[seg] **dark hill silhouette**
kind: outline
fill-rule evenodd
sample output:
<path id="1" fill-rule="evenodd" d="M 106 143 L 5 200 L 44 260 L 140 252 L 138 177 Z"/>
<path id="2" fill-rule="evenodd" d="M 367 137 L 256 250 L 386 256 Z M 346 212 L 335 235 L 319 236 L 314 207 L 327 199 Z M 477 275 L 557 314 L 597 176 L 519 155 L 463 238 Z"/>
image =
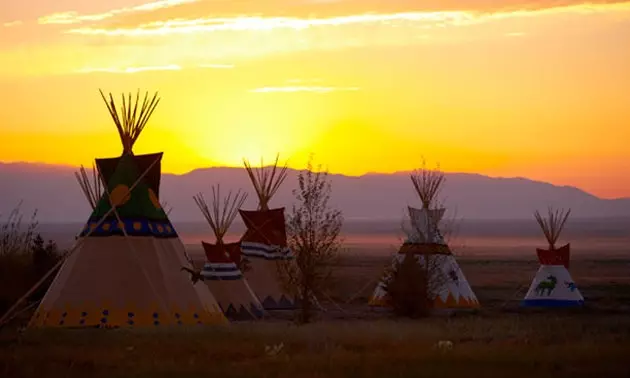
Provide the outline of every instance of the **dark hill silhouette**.
<path id="1" fill-rule="evenodd" d="M 534 209 L 545 210 L 548 205 L 572 208 L 572 218 L 630 217 L 630 199 L 601 199 L 574 187 L 557 186 L 524 178 L 493 178 L 477 174 L 449 173 L 441 197 L 451 212 L 456 211 L 457 217 L 465 219 L 531 219 Z M 74 167 L 21 163 L 0 163 L 0 214 L 6 214 L 22 199 L 25 213 L 38 208 L 40 222 L 82 222 L 88 217 L 90 209 L 74 177 Z M 392 174 L 380 174 L 372 173 L 357 177 L 332 174 L 333 192 L 332 202 L 342 209 L 346 218 L 392 219 L 402 219 L 406 205 L 420 206 L 407 173 L 399 172 Z M 244 208 L 253 208 L 256 204 L 256 198 L 245 171 L 240 168 L 203 168 L 182 175 L 164 174 L 162 178 L 161 198 L 174 208 L 170 217 L 175 221 L 204 221 L 192 198 L 193 194 L 201 191 L 210 194 L 210 185 L 220 182 L 223 190 L 242 188 L 250 194 Z M 272 206 L 290 206 L 292 199 L 291 191 L 295 187 L 297 171 L 290 170 L 286 181 L 272 201 Z"/>

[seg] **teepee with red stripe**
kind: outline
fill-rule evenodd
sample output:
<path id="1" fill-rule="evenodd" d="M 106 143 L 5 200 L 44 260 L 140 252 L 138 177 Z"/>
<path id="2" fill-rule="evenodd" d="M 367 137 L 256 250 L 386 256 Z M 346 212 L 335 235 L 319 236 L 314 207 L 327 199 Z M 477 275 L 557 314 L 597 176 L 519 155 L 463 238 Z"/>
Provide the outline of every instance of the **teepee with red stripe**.
<path id="1" fill-rule="evenodd" d="M 200 275 L 217 300 L 221 308 L 227 317 L 232 320 L 249 320 L 261 318 L 263 314 L 263 307 L 249 286 L 240 269 L 240 242 L 225 243 L 223 239 L 236 216 L 238 210 L 246 200 L 247 195 L 239 191 L 233 196 L 231 191 L 222 201 L 220 193 L 219 185 L 212 187 L 213 199 L 210 208 L 201 192 L 194 197 L 195 201 L 214 233 L 216 239 L 214 244 L 202 242 L 202 246 L 206 255 L 207 260 Z"/>
<path id="2" fill-rule="evenodd" d="M 290 260 L 294 258 L 287 242 L 284 208 L 269 209 L 269 202 L 286 178 L 287 174 L 287 166 L 278 169 L 278 156 L 275 162 L 271 167 L 264 167 L 262 163 L 260 168 L 253 168 L 245 159 L 244 164 L 259 200 L 258 210 L 238 210 L 247 228 L 241 240 L 241 250 L 243 258 L 247 259 L 250 266 L 244 273 L 253 290 L 266 310 L 281 309 L 291 309 L 295 307 L 295 300 L 285 289 L 278 272 L 278 260 Z"/>

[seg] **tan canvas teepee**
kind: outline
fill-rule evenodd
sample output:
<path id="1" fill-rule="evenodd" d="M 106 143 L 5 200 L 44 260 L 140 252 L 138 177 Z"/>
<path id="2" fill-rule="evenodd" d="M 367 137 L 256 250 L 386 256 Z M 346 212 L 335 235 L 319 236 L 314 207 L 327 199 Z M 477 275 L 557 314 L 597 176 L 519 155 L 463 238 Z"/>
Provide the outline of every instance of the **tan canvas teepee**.
<path id="1" fill-rule="evenodd" d="M 201 274 L 203 279 L 215 297 L 227 317 L 232 320 L 248 320 L 260 318 L 263 314 L 263 307 L 249 286 L 241 271 L 235 261 L 240 257 L 240 243 L 225 243 L 223 239 L 239 210 L 248 195 L 239 191 L 233 196 L 231 191 L 221 202 L 220 187 L 216 187 L 212 187 L 213 199 L 210 208 L 201 192 L 194 197 L 195 201 L 214 233 L 216 240 L 214 244 L 202 242 L 207 259 Z"/>
<path id="2" fill-rule="evenodd" d="M 279 277 L 277 261 L 282 260 L 292 259 L 293 255 L 287 245 L 287 241 L 284 208 L 270 209 L 269 202 L 287 176 L 287 166 L 278 169 L 278 156 L 273 166 L 265 168 L 261 161 L 261 167 L 255 170 L 245 159 L 244 164 L 249 177 L 254 187 L 259 200 L 259 209 L 254 211 L 238 210 L 247 228 L 246 232 L 241 240 L 241 247 L 242 255 L 249 261 L 250 269 L 244 272 L 246 278 L 265 309 L 290 309 L 295 307 L 295 301 L 284 289 Z"/>
<path id="3" fill-rule="evenodd" d="M 227 320 L 206 285 L 199 283 L 193 285 L 181 268 L 188 264 L 183 245 L 159 202 L 160 165 L 162 154 L 134 155 L 131 149 L 159 101 L 157 94 L 150 99 L 147 93 L 140 105 L 139 92 L 134 104 L 131 97 L 123 97 L 122 112 L 118 112 L 112 96 L 108 100 L 103 96 L 116 126 L 123 145 L 122 157 L 95 160 L 101 181 L 106 183 L 104 193 L 95 205 L 92 213 L 71 254 L 67 257 L 39 306 L 30 324 L 34 327 L 119 327 L 200 324 L 225 324 Z"/>
<path id="4" fill-rule="evenodd" d="M 413 186 L 422 203 L 422 208 L 407 207 L 412 227 L 407 239 L 394 257 L 393 265 L 402 261 L 407 254 L 415 255 L 416 261 L 424 267 L 428 274 L 429 295 L 433 296 L 433 307 L 438 308 L 474 308 L 479 306 L 479 302 L 467 281 L 442 235 L 439 228 L 439 224 L 445 212 L 444 208 L 438 207 L 435 203 L 440 190 L 445 180 L 444 173 L 437 169 L 422 168 L 411 175 Z M 389 300 L 385 286 L 387 277 L 383 277 L 377 286 L 369 302 L 373 306 L 389 306 Z"/>

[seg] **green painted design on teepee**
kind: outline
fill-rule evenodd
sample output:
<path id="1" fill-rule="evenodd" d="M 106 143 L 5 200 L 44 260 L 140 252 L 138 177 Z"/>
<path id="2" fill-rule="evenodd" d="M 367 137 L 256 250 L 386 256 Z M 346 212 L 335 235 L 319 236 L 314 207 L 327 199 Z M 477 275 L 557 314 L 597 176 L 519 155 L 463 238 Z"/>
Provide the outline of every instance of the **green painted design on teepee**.
<path id="1" fill-rule="evenodd" d="M 131 191 L 130 197 L 128 201 L 115 209 L 120 217 L 124 219 L 128 218 L 139 219 L 145 218 L 155 220 L 167 220 L 167 216 L 163 209 L 159 209 L 155 207 L 149 196 L 149 187 L 142 178 Z M 107 184 L 107 190 L 109 194 L 119 185 L 125 185 L 130 189 L 143 172 L 139 172 L 137 165 L 132 154 L 124 154 L 121 158 L 115 171 Z M 90 218 L 101 218 L 110 210 L 111 206 L 108 194 L 104 193 L 93 212 Z M 108 218 L 112 218 L 116 215 L 112 212 Z"/>

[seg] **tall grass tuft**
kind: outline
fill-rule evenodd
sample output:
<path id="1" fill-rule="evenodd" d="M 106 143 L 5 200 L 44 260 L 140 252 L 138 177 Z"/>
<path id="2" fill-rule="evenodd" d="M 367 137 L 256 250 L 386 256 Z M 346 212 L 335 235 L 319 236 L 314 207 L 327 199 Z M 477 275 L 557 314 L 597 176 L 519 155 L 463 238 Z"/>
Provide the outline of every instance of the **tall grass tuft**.
<path id="1" fill-rule="evenodd" d="M 3 314 L 26 292 L 58 261 L 60 255 L 56 244 L 50 240 L 46 243 L 38 232 L 37 211 L 33 212 L 29 220 L 25 221 L 21 208 L 21 201 L 4 219 L 0 213 L 0 314 Z M 50 282 L 46 282 L 29 300 L 39 299 L 45 292 Z"/>

